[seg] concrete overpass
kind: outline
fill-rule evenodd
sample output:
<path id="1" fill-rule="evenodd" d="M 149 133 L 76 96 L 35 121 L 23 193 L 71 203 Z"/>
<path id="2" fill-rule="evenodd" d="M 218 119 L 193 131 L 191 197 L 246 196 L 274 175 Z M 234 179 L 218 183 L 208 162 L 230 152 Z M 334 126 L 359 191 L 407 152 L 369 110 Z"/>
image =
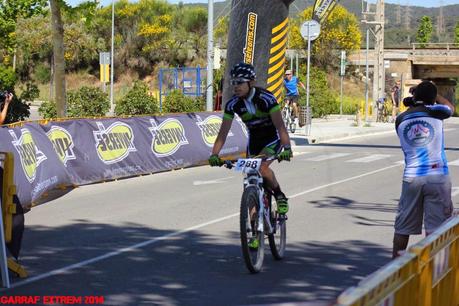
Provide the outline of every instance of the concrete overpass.
<path id="1" fill-rule="evenodd" d="M 418 44 L 413 44 L 413 47 L 408 49 L 385 49 L 384 54 L 386 77 L 402 80 L 404 94 L 407 95 L 409 87 L 418 83 L 420 79 L 430 79 L 434 80 L 438 87 L 441 94 L 455 102 L 455 93 L 456 81 L 451 78 L 459 78 L 459 44 L 448 44 L 430 44 L 423 48 Z M 349 64 L 364 67 L 366 64 L 366 50 L 360 50 L 360 51 L 350 55 L 348 59 Z M 376 61 L 375 50 L 369 50 L 368 59 L 368 65 L 372 68 Z"/>

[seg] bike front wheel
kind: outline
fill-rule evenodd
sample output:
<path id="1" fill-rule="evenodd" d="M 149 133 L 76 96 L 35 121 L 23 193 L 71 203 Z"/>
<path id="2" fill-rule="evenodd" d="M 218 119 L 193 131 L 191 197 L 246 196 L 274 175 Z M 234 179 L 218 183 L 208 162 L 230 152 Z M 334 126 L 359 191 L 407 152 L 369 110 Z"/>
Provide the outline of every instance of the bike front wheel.
<path id="1" fill-rule="evenodd" d="M 274 212 L 272 214 L 271 223 L 275 230 L 274 232 L 268 235 L 269 244 L 271 252 L 273 256 L 276 260 L 280 260 L 284 257 L 286 245 L 286 221 L 287 219 L 285 215 L 279 215 Z"/>
<path id="2" fill-rule="evenodd" d="M 259 224 L 259 219 L 258 215 L 259 211 L 259 201 L 258 190 L 254 187 L 247 187 L 244 191 L 242 197 L 240 211 L 240 233 L 242 252 L 246 266 L 251 273 L 258 273 L 261 269 L 264 257 L 264 232 L 258 230 Z M 255 239 L 259 242 L 254 243 Z"/>
<path id="3" fill-rule="evenodd" d="M 296 125 L 295 120 L 291 120 L 289 124 L 290 131 L 291 133 L 295 133 L 296 127 Z"/>

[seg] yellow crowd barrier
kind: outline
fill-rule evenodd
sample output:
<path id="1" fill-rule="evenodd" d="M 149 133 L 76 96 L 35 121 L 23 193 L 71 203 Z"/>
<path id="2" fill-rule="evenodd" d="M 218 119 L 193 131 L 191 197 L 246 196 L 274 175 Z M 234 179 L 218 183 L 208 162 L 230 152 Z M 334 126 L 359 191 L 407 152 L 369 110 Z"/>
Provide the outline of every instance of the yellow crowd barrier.
<path id="1" fill-rule="evenodd" d="M 0 165 L 3 169 L 2 186 L 1 185 L 2 199 L 1 206 L 4 231 L 4 242 L 11 242 L 13 227 L 13 216 L 16 212 L 16 207 L 13 203 L 13 197 L 16 193 L 16 186 L 14 183 L 14 155 L 10 152 L 0 152 Z M 11 258 L 7 258 L 7 262 L 8 268 L 22 278 L 28 277 L 25 269 Z"/>
<path id="2" fill-rule="evenodd" d="M 335 306 L 362 306 L 370 305 L 393 306 L 459 306 L 459 217 L 454 217 L 447 221 L 433 233 L 418 243 L 409 248 L 405 254 L 389 263 L 361 281 L 358 286 L 349 288 L 338 297 Z"/>
<path id="3" fill-rule="evenodd" d="M 16 192 L 16 187 L 14 184 L 14 158 L 12 153 L 8 152 L 0 152 L 0 162 L 3 169 L 2 198 L 2 213 L 4 228 L 5 242 L 10 242 L 12 238 L 12 234 L 13 216 L 16 212 L 15 204 L 14 206 L 13 201 L 13 197 Z"/>

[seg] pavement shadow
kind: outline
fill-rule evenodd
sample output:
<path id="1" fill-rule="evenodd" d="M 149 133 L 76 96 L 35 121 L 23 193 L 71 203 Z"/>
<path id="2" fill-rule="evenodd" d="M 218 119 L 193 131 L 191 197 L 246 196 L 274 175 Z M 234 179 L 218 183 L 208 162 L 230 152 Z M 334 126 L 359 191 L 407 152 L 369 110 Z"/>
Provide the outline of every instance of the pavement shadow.
<path id="1" fill-rule="evenodd" d="M 397 212 L 397 207 L 398 199 L 393 199 L 393 204 L 385 203 L 381 203 L 369 202 L 365 203 L 361 202 L 357 202 L 351 199 L 343 197 L 335 196 L 328 196 L 318 200 L 308 200 L 308 202 L 314 205 L 318 208 L 346 209 L 358 210 L 378 212 Z"/>
<path id="2" fill-rule="evenodd" d="M 118 226 L 91 223 L 79 219 L 73 224 L 60 227 L 33 226 L 27 227 L 22 251 L 22 263 L 28 269 L 31 278 L 46 275 L 42 279 L 15 288 L 2 291 L 2 295 L 15 295 L 104 296 L 104 305 L 234 305 L 266 304 L 286 302 L 302 302 L 331 301 L 342 291 L 376 270 L 390 260 L 390 252 L 383 246 L 359 240 L 324 242 L 307 241 L 300 243 L 288 243 L 286 258 L 280 261 L 272 260 L 267 246 L 263 271 L 255 276 L 247 272 L 242 259 L 237 231 L 224 233 L 223 236 L 211 235 L 198 231 L 187 232 L 148 244 L 144 241 L 173 234 L 169 231 L 154 229 L 131 223 Z M 113 256 L 105 255 L 125 247 L 125 252 Z M 102 255 L 101 261 L 90 260 Z M 70 269 L 55 271 L 70 265 Z M 12 281 L 16 284 L 21 281 L 16 279 Z M 127 248 L 136 244 L 136 248 Z"/>

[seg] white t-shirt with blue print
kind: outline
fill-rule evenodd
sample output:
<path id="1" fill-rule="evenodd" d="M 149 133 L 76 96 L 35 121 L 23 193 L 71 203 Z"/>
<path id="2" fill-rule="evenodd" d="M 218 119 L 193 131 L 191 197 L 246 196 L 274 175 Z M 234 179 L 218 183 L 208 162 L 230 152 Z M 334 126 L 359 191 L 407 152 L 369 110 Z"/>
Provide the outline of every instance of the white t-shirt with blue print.
<path id="1" fill-rule="evenodd" d="M 413 107 L 398 116 L 396 122 L 396 129 L 405 158 L 405 163 L 404 178 L 432 175 L 447 175 L 449 174 L 444 146 L 443 119 L 449 118 L 452 114 L 451 110 L 447 105 L 434 104 L 436 105 L 420 106 Z"/>

